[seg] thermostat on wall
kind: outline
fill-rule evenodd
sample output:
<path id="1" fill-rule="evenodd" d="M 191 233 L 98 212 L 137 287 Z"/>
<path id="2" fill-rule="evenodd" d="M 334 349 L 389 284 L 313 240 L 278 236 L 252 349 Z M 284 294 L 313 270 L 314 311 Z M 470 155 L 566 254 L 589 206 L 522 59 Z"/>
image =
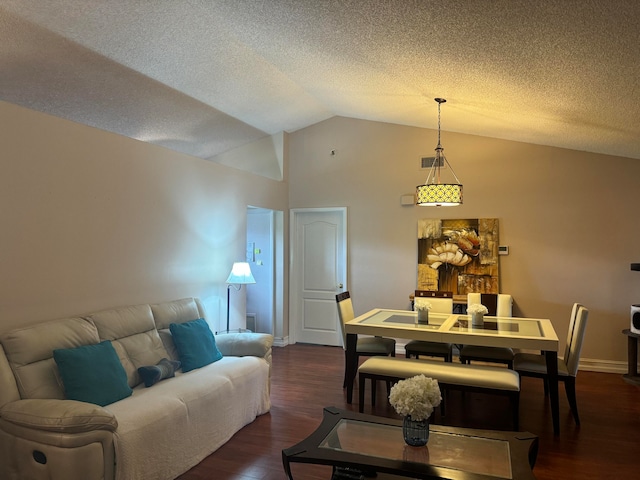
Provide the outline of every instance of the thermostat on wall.
<path id="1" fill-rule="evenodd" d="M 508 255 L 509 253 L 509 247 L 507 246 L 498 246 L 498 254 L 501 255 Z"/>

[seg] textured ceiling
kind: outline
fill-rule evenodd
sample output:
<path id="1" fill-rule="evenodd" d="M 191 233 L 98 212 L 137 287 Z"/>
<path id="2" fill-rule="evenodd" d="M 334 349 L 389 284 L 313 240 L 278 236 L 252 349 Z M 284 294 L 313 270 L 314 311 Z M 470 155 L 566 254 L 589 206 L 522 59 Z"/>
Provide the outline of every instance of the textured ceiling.
<path id="1" fill-rule="evenodd" d="M 46 1 L 0 0 L 0 99 L 207 159 L 281 131 L 291 132 L 336 115 L 430 128 L 437 128 L 437 96 L 448 99 L 442 111 L 443 130 L 640 158 L 640 1 L 634 0 L 331 0 L 50 0 Z"/>

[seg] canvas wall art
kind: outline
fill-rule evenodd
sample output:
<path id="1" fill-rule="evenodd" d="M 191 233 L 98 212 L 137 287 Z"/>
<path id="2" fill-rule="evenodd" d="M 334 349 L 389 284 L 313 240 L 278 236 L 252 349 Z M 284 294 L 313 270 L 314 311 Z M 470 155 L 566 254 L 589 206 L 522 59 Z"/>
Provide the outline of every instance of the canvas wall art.
<path id="1" fill-rule="evenodd" d="M 455 295 L 465 295 L 470 292 L 489 293 L 499 293 L 498 218 L 482 218 L 480 219 L 423 219 L 418 221 L 418 273 L 417 290 L 428 290 L 451 291 Z"/>

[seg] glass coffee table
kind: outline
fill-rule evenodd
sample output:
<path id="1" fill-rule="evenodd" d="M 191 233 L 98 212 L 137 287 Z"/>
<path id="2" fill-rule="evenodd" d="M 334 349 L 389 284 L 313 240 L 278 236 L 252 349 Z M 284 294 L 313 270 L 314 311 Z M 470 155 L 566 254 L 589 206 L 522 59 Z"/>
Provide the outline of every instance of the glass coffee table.
<path id="1" fill-rule="evenodd" d="M 329 465 L 334 467 L 334 478 L 357 479 L 375 477 L 379 479 L 393 478 L 385 474 L 418 479 L 478 480 L 485 479 L 535 479 L 532 470 L 537 455 L 538 437 L 528 432 L 512 432 L 472 429 L 431 425 L 429 443 L 423 447 L 412 447 L 405 444 L 402 434 L 402 421 L 342 410 L 328 406 L 323 412 L 323 420 L 317 430 L 298 444 L 282 451 L 283 465 L 288 478 L 293 480 L 290 463 L 301 463 Z"/>

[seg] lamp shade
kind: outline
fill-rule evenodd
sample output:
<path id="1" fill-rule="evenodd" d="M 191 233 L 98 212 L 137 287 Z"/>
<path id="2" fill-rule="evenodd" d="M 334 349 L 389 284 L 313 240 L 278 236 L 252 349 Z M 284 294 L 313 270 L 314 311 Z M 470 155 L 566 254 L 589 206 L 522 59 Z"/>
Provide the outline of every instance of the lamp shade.
<path id="1" fill-rule="evenodd" d="M 463 197 L 462 196 L 462 184 L 448 184 L 433 183 L 429 184 L 421 185 L 417 187 L 417 199 L 416 204 L 420 206 L 456 206 L 462 204 Z"/>
<path id="2" fill-rule="evenodd" d="M 249 264 L 246 262 L 235 262 L 229 275 L 226 281 L 227 284 L 252 284 L 256 283 L 251 271 Z"/>

